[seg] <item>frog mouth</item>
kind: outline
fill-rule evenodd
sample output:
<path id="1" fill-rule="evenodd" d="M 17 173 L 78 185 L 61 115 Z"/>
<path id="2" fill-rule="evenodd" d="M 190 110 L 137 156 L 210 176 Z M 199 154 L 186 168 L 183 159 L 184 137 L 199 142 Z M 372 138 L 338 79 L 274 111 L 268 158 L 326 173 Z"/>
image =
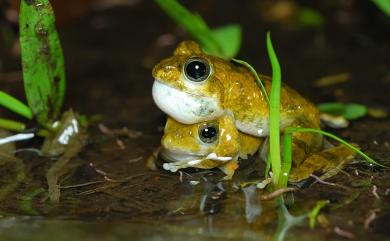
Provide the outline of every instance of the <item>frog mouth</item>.
<path id="1" fill-rule="evenodd" d="M 218 166 L 217 162 L 218 163 L 223 164 L 233 159 L 233 157 L 221 157 L 217 156 L 214 152 L 210 153 L 206 156 L 207 155 L 200 155 L 178 152 L 180 151 L 175 151 L 164 149 L 160 152 L 161 158 L 168 162 L 163 164 L 163 168 L 168 171 L 175 172 L 179 170 L 179 169 L 192 167 L 201 168 L 205 168 L 207 169 L 212 168 L 208 165 L 204 165 L 204 161 L 214 161 L 215 165 L 211 166 L 213 167 Z"/>
<path id="2" fill-rule="evenodd" d="M 170 162 L 180 162 L 185 161 L 189 162 L 191 161 L 204 159 L 205 156 L 203 155 L 184 153 L 177 151 L 170 150 L 163 148 L 161 152 L 160 151 L 161 156 L 165 161 Z"/>
<path id="3" fill-rule="evenodd" d="M 201 155 L 191 154 L 168 150 L 169 149 L 163 149 L 160 153 L 162 159 L 167 162 L 163 164 L 163 168 L 168 171 L 175 172 L 182 168 L 193 167 L 197 165 L 203 161 L 205 156 Z"/>
<path id="4" fill-rule="evenodd" d="M 152 90 L 152 94 L 154 101 L 159 108 L 164 112 L 170 116 L 177 121 L 186 124 L 193 124 L 204 121 L 215 119 L 223 114 L 223 110 L 219 104 L 219 101 L 215 98 L 207 96 L 196 95 L 188 92 L 182 91 L 163 83 L 156 79 L 154 82 Z"/>

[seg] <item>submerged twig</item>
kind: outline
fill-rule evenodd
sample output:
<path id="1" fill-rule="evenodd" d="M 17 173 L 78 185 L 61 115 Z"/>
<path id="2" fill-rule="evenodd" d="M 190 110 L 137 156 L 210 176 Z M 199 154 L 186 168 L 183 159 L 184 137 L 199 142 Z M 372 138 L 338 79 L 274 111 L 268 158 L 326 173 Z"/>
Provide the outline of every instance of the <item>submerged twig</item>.
<path id="1" fill-rule="evenodd" d="M 150 172 L 143 172 L 145 173 L 141 173 L 129 176 L 124 178 L 120 180 L 111 179 L 108 184 L 100 187 L 82 192 L 81 192 L 76 195 L 87 195 L 99 192 L 101 192 L 109 188 L 113 188 L 131 180 L 135 178 L 150 175 L 155 175 L 169 177 L 168 175 L 160 174 L 162 173 Z M 133 185 L 137 185 L 139 184 L 135 184 Z M 104 182 L 106 181 L 101 181 Z"/>
<path id="2" fill-rule="evenodd" d="M 286 187 L 288 188 L 282 188 L 278 189 L 275 191 L 268 194 L 262 195 L 260 198 L 260 200 L 265 201 L 267 201 L 275 198 L 283 194 L 283 193 L 290 192 L 298 190 L 297 188 L 292 188 Z"/>
<path id="3" fill-rule="evenodd" d="M 348 231 L 342 229 L 336 226 L 335 228 L 334 226 L 334 232 L 338 235 L 342 237 L 350 239 L 354 239 L 355 237 L 356 236 L 352 233 Z"/>
<path id="4" fill-rule="evenodd" d="M 322 184 L 327 185 L 338 187 L 339 187 L 346 190 L 351 190 L 350 188 L 342 185 L 326 181 L 317 176 L 313 174 L 310 174 L 310 177 L 312 177 L 318 182 Z"/>
<path id="5" fill-rule="evenodd" d="M 380 197 L 377 192 L 378 189 L 376 185 L 373 185 L 372 191 L 372 195 L 373 194 L 375 198 L 379 200 L 380 198 Z"/>
<path id="6" fill-rule="evenodd" d="M 92 181 L 90 182 L 83 183 L 77 184 L 64 186 L 60 186 L 61 189 L 65 189 L 74 188 L 82 187 L 96 184 L 100 183 L 104 183 L 106 181 Z"/>
<path id="7" fill-rule="evenodd" d="M 369 216 L 365 219 L 364 224 L 364 229 L 367 230 L 368 230 L 370 225 L 372 222 L 373 221 L 374 221 L 376 217 L 376 213 L 380 211 L 380 209 L 373 209 L 375 210 L 371 210 Z"/>

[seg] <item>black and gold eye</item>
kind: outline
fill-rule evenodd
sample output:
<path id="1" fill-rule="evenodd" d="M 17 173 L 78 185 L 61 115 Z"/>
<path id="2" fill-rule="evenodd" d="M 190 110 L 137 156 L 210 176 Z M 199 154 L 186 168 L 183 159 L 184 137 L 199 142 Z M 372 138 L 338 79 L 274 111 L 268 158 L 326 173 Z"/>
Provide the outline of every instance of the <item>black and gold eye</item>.
<path id="1" fill-rule="evenodd" d="M 184 71 L 185 77 L 189 80 L 193 82 L 201 82 L 209 78 L 211 71 L 210 64 L 204 59 L 199 57 L 196 57 L 188 59 L 184 66 Z"/>
<path id="2" fill-rule="evenodd" d="M 212 143 L 218 140 L 218 126 L 214 124 L 205 124 L 200 127 L 198 131 L 199 138 L 202 142 L 207 143 Z"/>

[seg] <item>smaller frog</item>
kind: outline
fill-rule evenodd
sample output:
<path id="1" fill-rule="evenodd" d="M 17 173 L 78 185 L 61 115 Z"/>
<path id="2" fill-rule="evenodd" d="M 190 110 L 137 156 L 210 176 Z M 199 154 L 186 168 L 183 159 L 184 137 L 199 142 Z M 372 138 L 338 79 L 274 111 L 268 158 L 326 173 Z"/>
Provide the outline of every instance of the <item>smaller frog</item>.
<path id="1" fill-rule="evenodd" d="M 238 167 L 238 157 L 245 159 L 250 155 L 252 155 L 258 150 L 263 139 L 248 135 L 238 131 L 235 125 L 234 118 L 230 115 L 224 115 L 213 121 L 207 121 L 196 124 L 188 125 L 178 122 L 171 118 L 168 118 L 161 142 L 162 146 L 161 157 L 168 162 L 163 164 L 163 169 L 175 172 L 180 169 L 191 167 L 205 169 L 218 168 L 223 171 L 226 175 L 224 179 L 231 179 L 235 171 Z"/>
<path id="2" fill-rule="evenodd" d="M 196 124 L 188 125 L 180 123 L 169 117 L 164 130 L 164 135 L 161 140 L 162 148 L 159 154 L 166 161 L 163 165 L 163 169 L 173 172 L 189 167 L 205 169 L 218 168 L 226 174 L 224 180 L 230 180 L 238 167 L 238 158 L 247 159 L 249 155 L 254 155 L 259 149 L 268 153 L 268 150 L 266 138 L 255 137 L 241 132 L 236 128 L 233 116 L 226 114 L 213 121 L 207 121 Z M 298 182 L 308 178 L 313 173 L 320 173 L 322 179 L 328 178 L 338 173 L 348 162 L 354 158 L 355 152 L 342 145 L 325 149 L 318 149 L 318 139 L 313 136 L 301 135 L 295 132 L 294 137 L 296 141 L 293 145 L 293 151 L 292 155 L 293 163 L 289 178 L 290 182 Z"/>

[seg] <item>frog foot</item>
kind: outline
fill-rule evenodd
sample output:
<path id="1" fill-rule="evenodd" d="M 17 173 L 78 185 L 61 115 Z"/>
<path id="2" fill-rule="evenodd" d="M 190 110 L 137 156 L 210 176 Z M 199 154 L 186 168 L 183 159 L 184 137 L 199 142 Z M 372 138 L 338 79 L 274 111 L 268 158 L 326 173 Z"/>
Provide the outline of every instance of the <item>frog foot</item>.
<path id="1" fill-rule="evenodd" d="M 222 179 L 225 180 L 231 180 L 237 168 L 239 167 L 238 162 L 237 160 L 233 160 L 219 167 L 220 170 L 226 174 L 226 176 Z"/>

